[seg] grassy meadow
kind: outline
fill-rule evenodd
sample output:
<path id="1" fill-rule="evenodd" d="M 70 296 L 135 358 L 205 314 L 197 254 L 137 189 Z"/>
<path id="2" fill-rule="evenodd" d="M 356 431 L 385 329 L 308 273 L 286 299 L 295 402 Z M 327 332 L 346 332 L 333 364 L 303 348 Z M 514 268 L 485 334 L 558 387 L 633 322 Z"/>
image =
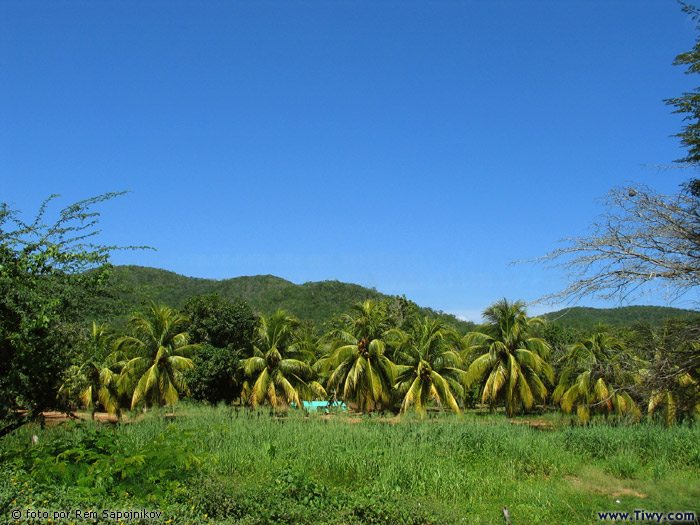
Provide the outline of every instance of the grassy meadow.
<path id="1" fill-rule="evenodd" d="M 175 418 L 155 409 L 133 422 L 114 425 L 88 422 L 66 423 L 48 427 L 26 426 L 0 442 L 0 463 L 5 484 L 0 489 L 1 515 L 11 523 L 10 511 L 45 510 L 51 520 L 61 523 L 96 523 L 104 510 L 154 509 L 163 513 L 159 523 L 189 524 L 208 523 L 331 523 L 342 524 L 503 523 L 502 506 L 507 505 L 513 523 L 598 523 L 597 510 L 700 511 L 700 426 L 666 428 L 652 424 L 570 426 L 570 417 L 559 413 L 510 421 L 501 414 L 430 415 L 423 421 L 407 416 L 308 415 L 295 411 L 276 418 L 268 410 L 254 411 L 228 406 L 212 407 L 179 404 Z M 92 510 L 99 518 L 53 519 L 53 511 L 67 509 Z M 31 445 L 35 433 L 39 443 Z"/>

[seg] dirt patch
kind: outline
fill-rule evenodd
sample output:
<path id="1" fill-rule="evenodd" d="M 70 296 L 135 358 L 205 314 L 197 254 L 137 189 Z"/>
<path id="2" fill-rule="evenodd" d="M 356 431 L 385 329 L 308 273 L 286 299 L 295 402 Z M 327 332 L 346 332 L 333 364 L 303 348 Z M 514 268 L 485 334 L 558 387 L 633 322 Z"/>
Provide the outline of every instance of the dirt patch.
<path id="1" fill-rule="evenodd" d="M 70 421 L 87 421 L 93 419 L 92 413 L 86 412 L 72 412 L 68 414 L 62 412 L 51 411 L 42 413 L 44 420 L 44 425 L 51 426 Z M 116 423 L 120 420 L 116 416 L 101 412 L 96 412 L 94 415 L 94 420 L 103 423 Z"/>
<path id="2" fill-rule="evenodd" d="M 593 484 L 587 481 L 585 484 L 581 479 L 574 476 L 564 476 L 568 481 L 579 488 L 590 492 L 612 496 L 616 498 L 623 496 L 633 496 L 637 498 L 648 498 L 648 495 L 629 488 L 617 487 L 601 487 L 603 486 Z"/>
<path id="3" fill-rule="evenodd" d="M 554 426 L 551 422 L 535 419 L 510 419 L 509 422 L 515 425 L 525 425 L 541 430 L 555 430 Z"/>
<path id="4" fill-rule="evenodd" d="M 647 498 L 648 496 L 649 495 L 645 494 L 629 489 L 622 489 L 621 491 L 615 492 L 611 492 L 611 495 L 615 497 L 624 496 L 629 496 L 627 495 L 633 496 L 639 498 Z"/>

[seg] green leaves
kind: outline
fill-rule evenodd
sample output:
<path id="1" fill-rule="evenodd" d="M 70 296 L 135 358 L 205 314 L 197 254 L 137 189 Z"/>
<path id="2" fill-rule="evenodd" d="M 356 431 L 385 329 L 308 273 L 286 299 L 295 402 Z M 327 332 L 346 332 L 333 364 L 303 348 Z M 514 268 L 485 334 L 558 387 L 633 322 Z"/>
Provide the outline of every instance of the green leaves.
<path id="1" fill-rule="evenodd" d="M 399 393 L 404 395 L 400 410 L 403 414 L 412 408 L 423 417 L 430 402 L 435 402 L 438 406 L 447 408 L 457 413 L 461 412 L 454 397 L 455 390 L 463 395 L 463 390 L 459 384 L 465 380 L 461 357 L 455 349 L 457 344 L 458 335 L 446 327 L 441 320 L 425 317 L 422 321 L 414 320 L 400 346 L 400 351 L 396 354 L 402 366 L 398 375 L 396 386 Z"/>
<path id="2" fill-rule="evenodd" d="M 546 361 L 550 352 L 550 346 L 544 340 L 533 335 L 534 328 L 542 324 L 541 320 L 528 318 L 526 314 L 524 304 L 520 302 L 511 303 L 504 299 L 487 308 L 483 315 L 488 322 L 481 331 L 472 333 L 465 338 L 467 349 L 463 351 L 463 356 L 481 353 L 470 365 L 465 378 L 467 388 L 476 382 L 481 384 L 481 402 L 489 402 L 493 407 L 499 400 L 505 403 L 507 416 L 511 417 L 522 408 L 531 408 L 536 401 L 544 401 L 548 392 L 540 377 L 544 377 L 553 382 L 553 370 Z"/>
<path id="3" fill-rule="evenodd" d="M 98 430 L 81 424 L 71 423 L 71 431 L 28 449 L 18 450 L 5 455 L 5 459 L 15 463 L 20 462 L 37 480 L 52 484 L 64 484 L 78 489 L 86 493 L 100 496 L 109 491 L 129 492 L 154 502 L 162 501 L 208 459 L 208 454 L 196 450 L 202 448 L 197 429 L 182 429 L 172 424 L 149 440 L 139 443 L 121 438 L 113 429 L 105 428 Z"/>
<path id="4" fill-rule="evenodd" d="M 58 196 L 53 194 L 41 206 L 33 222 L 23 222 L 19 213 L 4 203 L 0 204 L 0 379 L 0 437 L 23 423 L 15 411 L 23 407 L 35 415 L 46 409 L 59 407 L 61 399 L 57 399 L 61 373 L 69 367 L 71 350 L 81 342 L 76 324 L 107 289 L 108 255 L 118 247 L 95 244 L 92 239 L 100 232 L 97 228 L 99 214 L 91 208 L 122 193 L 108 193 L 64 207 L 53 225 L 45 219 L 49 206 Z"/>
<path id="5" fill-rule="evenodd" d="M 380 406 L 386 407 L 390 402 L 391 390 L 395 383 L 396 373 L 395 364 L 385 355 L 388 341 L 399 341 L 397 332 L 392 328 L 384 306 L 380 303 L 367 300 L 353 306 L 354 315 L 343 315 L 344 327 L 331 332 L 326 337 L 330 342 L 331 348 L 321 367 L 322 372 L 331 372 L 327 385 L 328 391 L 342 391 L 345 403 L 354 402 L 362 411 L 369 411 Z"/>
<path id="6" fill-rule="evenodd" d="M 124 365 L 118 384 L 122 392 L 131 396 L 131 409 L 143 404 L 149 407 L 175 403 L 179 397 L 178 392 L 186 391 L 185 372 L 194 368 L 194 364 L 189 357 L 200 345 L 188 345 L 188 334 L 181 331 L 188 325 L 188 319 L 166 306 L 157 306 L 152 302 L 146 317 L 138 317 L 130 320 L 129 327 L 133 335 L 119 338 L 115 343 L 116 350 L 129 356 Z"/>
<path id="7" fill-rule="evenodd" d="M 636 383 L 638 378 L 624 373 L 622 363 L 636 360 L 620 341 L 602 331 L 569 348 L 569 353 L 562 358 L 561 363 L 563 367 L 553 398 L 555 402 L 559 402 L 564 412 L 571 413 L 575 406 L 580 420 L 588 423 L 592 412 L 612 413 L 613 411 L 618 415 L 628 415 L 634 419 L 639 418 L 639 412 L 633 400 L 624 389 Z"/>
<path id="8" fill-rule="evenodd" d="M 276 410 L 279 400 L 288 405 L 294 403 L 298 408 L 303 400 L 309 400 L 327 397 L 322 385 L 313 381 L 317 375 L 310 364 L 314 357 L 307 334 L 298 320 L 283 311 L 278 311 L 268 317 L 261 316 L 254 347 L 256 355 L 242 361 L 242 369 L 248 378 L 243 387 L 243 397 L 254 408 L 267 400 Z"/>

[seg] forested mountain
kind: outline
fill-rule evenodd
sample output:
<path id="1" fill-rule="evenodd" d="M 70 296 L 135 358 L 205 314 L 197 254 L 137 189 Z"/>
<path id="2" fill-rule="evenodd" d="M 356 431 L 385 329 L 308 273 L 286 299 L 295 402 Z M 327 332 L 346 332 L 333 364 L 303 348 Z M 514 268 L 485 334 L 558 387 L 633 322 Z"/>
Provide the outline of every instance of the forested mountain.
<path id="1" fill-rule="evenodd" d="M 369 299 L 382 300 L 391 297 L 375 290 L 358 285 L 336 281 L 309 282 L 298 285 L 284 279 L 270 275 L 246 276 L 220 280 L 186 277 L 166 270 L 136 266 L 115 266 L 111 277 L 121 290 L 124 303 L 118 312 L 131 313 L 151 301 L 174 307 L 181 307 L 190 297 L 203 294 L 216 293 L 231 300 L 241 299 L 247 302 L 256 312 L 268 315 L 278 309 L 284 309 L 302 320 L 312 320 L 319 331 L 323 331 L 323 324 L 340 314 L 348 312 L 353 304 Z M 474 325 L 442 312 L 436 312 L 429 308 L 418 307 L 419 314 L 443 317 L 462 332 L 472 329 Z"/>
<path id="2" fill-rule="evenodd" d="M 284 309 L 303 320 L 312 320 L 319 331 L 324 332 L 324 324 L 338 315 L 349 311 L 351 306 L 366 299 L 381 300 L 391 297 L 374 289 L 354 284 L 335 281 L 309 282 L 298 285 L 273 275 L 244 276 L 221 280 L 186 277 L 173 272 L 149 267 L 131 266 L 115 266 L 111 277 L 121 291 L 122 304 L 118 308 L 114 302 L 109 304 L 110 317 L 128 316 L 141 309 L 151 301 L 179 308 L 191 297 L 202 294 L 217 293 L 228 299 L 243 299 L 257 312 L 268 315 L 278 309 Z M 589 331 L 599 324 L 621 326 L 639 322 L 657 325 L 666 318 L 691 318 L 700 314 L 692 310 L 655 306 L 629 306 L 609 309 L 584 307 L 573 307 L 545 314 L 541 316 L 554 324 Z M 473 329 L 474 325 L 448 314 L 423 307 L 417 307 L 420 314 L 432 317 L 442 317 L 463 332 Z"/>
<path id="3" fill-rule="evenodd" d="M 700 312 L 692 310 L 658 306 L 625 306 L 627 307 L 609 308 L 573 307 L 548 313 L 541 316 L 551 322 L 564 326 L 588 331 L 599 325 L 622 326 L 637 323 L 643 323 L 655 326 L 659 325 L 664 320 L 670 318 L 679 318 L 686 319 L 699 316 Z"/>

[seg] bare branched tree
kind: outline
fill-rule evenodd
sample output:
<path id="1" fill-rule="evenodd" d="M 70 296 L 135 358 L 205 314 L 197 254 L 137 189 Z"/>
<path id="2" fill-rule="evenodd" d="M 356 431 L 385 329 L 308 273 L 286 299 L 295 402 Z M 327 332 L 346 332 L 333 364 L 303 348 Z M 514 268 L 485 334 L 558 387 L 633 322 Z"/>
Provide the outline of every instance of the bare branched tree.
<path id="1" fill-rule="evenodd" d="M 652 291 L 662 291 L 668 300 L 679 298 L 700 284 L 700 199 L 688 192 L 671 195 L 660 194 L 645 186 L 632 186 L 613 189 L 603 198 L 606 210 L 594 224 L 590 235 L 562 240 L 565 246 L 535 260 L 546 263 L 548 267 L 564 269 L 570 281 L 566 289 L 544 297 L 544 301 L 571 301 L 587 296 L 609 299 L 630 300 Z"/>

